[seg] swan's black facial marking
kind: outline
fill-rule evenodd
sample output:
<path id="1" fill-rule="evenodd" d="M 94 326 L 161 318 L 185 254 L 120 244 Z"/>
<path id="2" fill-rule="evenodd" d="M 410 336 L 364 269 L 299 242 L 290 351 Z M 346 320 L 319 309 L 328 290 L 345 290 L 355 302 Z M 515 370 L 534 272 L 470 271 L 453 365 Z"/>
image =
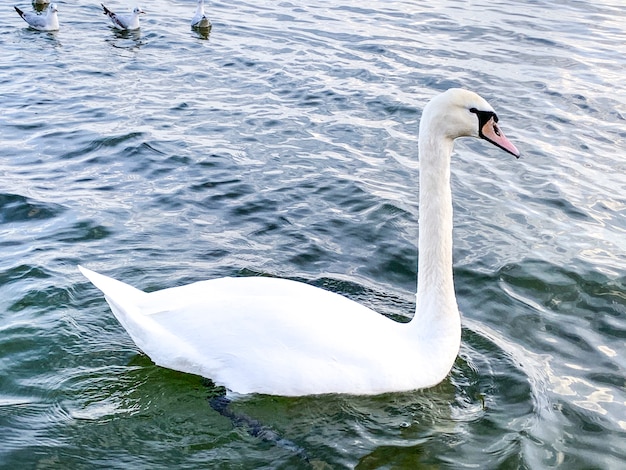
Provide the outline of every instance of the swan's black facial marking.
<path id="1" fill-rule="evenodd" d="M 489 142 L 519 158 L 519 151 L 506 138 L 497 124 L 498 118 L 495 112 L 491 111 L 482 111 L 472 107 L 469 111 L 477 115 L 479 123 L 478 133 L 479 137 Z"/>
<path id="2" fill-rule="evenodd" d="M 482 111 L 475 108 L 471 108 L 469 112 L 476 114 L 479 120 L 479 134 L 484 126 L 489 120 L 493 118 L 494 123 L 497 123 L 499 119 L 496 113 L 492 111 Z"/>
<path id="3" fill-rule="evenodd" d="M 483 129 L 491 123 L 493 133 L 497 136 L 501 138 L 502 134 L 496 123 L 499 121 L 498 117 L 496 113 L 492 111 L 482 111 L 472 107 L 469 111 L 477 115 L 479 121 L 479 125 L 478 132 L 481 138 L 498 145 L 485 135 Z"/>

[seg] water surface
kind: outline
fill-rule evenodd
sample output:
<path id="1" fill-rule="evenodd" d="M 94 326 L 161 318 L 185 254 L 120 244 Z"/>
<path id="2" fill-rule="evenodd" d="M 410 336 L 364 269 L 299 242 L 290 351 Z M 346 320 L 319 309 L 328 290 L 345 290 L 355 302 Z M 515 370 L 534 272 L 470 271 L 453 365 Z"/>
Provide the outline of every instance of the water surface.
<path id="1" fill-rule="evenodd" d="M 2 111 L 0 117 L 0 462 L 2 468 L 445 468 L 622 468 L 625 435 L 626 241 L 626 96 L 621 92 L 626 61 L 626 14 L 620 2 L 467 1 L 421 2 L 217 2 L 207 8 L 214 26 L 208 36 L 188 29 L 195 2 L 151 1 L 139 32 L 119 33 L 109 27 L 97 2 L 59 2 L 60 32 L 31 31 L 14 12 L 6 12 L 0 25 Z M 459 141 L 453 163 L 455 284 L 464 327 L 461 353 L 448 379 L 432 389 L 373 397 L 336 396 L 293 398 L 254 396 L 237 401 L 233 408 L 265 424 L 306 451 L 310 465 L 288 447 L 273 445 L 236 426 L 207 406 L 208 387 L 200 378 L 155 367 L 134 345 L 99 294 L 75 269 L 78 262 L 148 291 L 225 275 L 270 275 L 300 280 L 338 292 L 396 319 L 409 319 L 413 314 L 417 258 L 418 179 L 417 128 L 423 106 L 434 94 L 456 85 L 476 90 L 496 108 L 504 131 L 524 154 L 518 161 L 481 141 Z M 109 6 L 121 11 L 129 6 L 118 3 Z"/>

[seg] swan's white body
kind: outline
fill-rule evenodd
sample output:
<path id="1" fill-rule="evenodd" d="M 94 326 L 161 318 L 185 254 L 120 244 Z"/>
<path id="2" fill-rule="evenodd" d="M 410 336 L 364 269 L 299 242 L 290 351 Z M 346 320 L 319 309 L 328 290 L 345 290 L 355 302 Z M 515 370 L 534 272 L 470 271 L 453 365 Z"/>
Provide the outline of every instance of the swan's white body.
<path id="1" fill-rule="evenodd" d="M 211 27 L 210 21 L 206 15 L 204 9 L 204 0 L 198 0 L 197 8 L 195 13 L 191 21 L 191 27 L 194 28 L 205 29 Z"/>
<path id="2" fill-rule="evenodd" d="M 476 94 L 453 88 L 435 98 L 425 107 L 420 127 L 420 223 L 417 310 L 410 323 L 398 323 L 338 294 L 290 280 L 263 277 L 221 278 L 149 293 L 145 293 L 121 282 L 82 268 L 83 274 L 103 292 L 113 312 L 137 345 L 158 365 L 207 377 L 237 393 L 259 393 L 292 396 L 331 393 L 370 394 L 410 390 L 432 386 L 444 379 L 451 369 L 460 345 L 461 326 L 452 277 L 452 206 L 450 184 L 450 159 L 454 138 L 462 136 L 481 136 L 517 156 L 517 150 L 499 131 L 492 108 Z"/>
<path id="3" fill-rule="evenodd" d="M 59 29 L 58 10 L 56 3 L 51 3 L 48 7 L 45 14 L 40 15 L 33 13 L 23 11 L 17 7 L 14 7 L 18 14 L 33 28 L 42 31 L 55 31 Z"/>
<path id="4" fill-rule="evenodd" d="M 109 17 L 114 27 L 121 30 L 135 30 L 140 28 L 139 15 L 145 13 L 140 7 L 135 7 L 130 14 L 117 14 L 108 9 L 105 5 L 101 4 L 105 14 Z"/>

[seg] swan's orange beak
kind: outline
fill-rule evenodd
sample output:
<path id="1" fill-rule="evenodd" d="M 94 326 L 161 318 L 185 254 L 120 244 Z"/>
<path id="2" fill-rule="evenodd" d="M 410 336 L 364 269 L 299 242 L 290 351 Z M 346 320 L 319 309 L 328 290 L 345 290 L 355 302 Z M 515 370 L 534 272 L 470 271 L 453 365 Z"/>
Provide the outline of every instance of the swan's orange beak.
<path id="1" fill-rule="evenodd" d="M 520 157 L 520 153 L 516 147 L 508 140 L 497 124 L 496 119 L 494 114 L 481 128 L 480 131 L 480 137 L 490 142 L 518 158 Z"/>

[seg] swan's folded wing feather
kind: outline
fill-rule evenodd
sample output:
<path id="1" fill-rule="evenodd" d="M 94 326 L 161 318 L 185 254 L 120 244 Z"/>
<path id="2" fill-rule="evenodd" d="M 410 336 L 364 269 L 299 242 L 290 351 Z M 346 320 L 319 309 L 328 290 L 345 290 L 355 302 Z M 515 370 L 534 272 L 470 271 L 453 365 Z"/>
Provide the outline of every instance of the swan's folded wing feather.
<path id="1" fill-rule="evenodd" d="M 142 300 L 145 300 L 149 294 L 125 283 L 90 270 L 79 265 L 78 268 L 83 275 L 108 297 L 114 298 L 117 302 L 125 304 L 135 304 Z"/>
<path id="2" fill-rule="evenodd" d="M 215 382 L 241 393 L 253 392 L 288 395 L 337 392 L 369 393 L 373 390 L 384 390 L 385 376 L 398 373 L 393 371 L 410 353 L 406 336 L 400 333 L 404 326 L 338 294 L 306 284 L 284 279 L 259 277 L 243 278 L 222 278 L 146 293 L 120 282 L 81 268 L 82 272 L 103 292 L 113 312 L 139 348 L 160 366 L 212 378 Z"/>

